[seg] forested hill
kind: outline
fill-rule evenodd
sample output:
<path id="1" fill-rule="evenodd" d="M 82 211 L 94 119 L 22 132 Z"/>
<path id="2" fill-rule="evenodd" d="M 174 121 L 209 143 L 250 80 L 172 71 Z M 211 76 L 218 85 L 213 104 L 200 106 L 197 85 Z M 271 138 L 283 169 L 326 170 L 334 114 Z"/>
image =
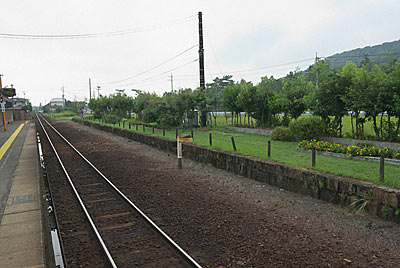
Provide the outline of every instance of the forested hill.
<path id="1" fill-rule="evenodd" d="M 365 55 L 368 55 L 369 59 L 376 64 L 388 63 L 391 60 L 400 58 L 400 40 L 396 41 L 388 42 L 378 45 L 373 46 L 369 46 L 362 48 L 358 48 L 353 50 L 347 51 L 341 53 L 335 54 L 326 59 L 330 62 L 330 66 L 334 68 L 341 67 L 345 65 L 347 61 L 352 61 L 359 66 L 361 62 Z"/>

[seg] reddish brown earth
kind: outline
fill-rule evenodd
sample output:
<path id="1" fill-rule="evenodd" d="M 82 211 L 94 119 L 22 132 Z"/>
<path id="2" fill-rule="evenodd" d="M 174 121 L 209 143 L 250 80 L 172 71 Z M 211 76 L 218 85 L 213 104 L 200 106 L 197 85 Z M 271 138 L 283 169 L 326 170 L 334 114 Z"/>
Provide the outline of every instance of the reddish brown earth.
<path id="1" fill-rule="evenodd" d="M 271 186 L 184 159 L 182 170 L 177 170 L 176 157 L 141 144 L 69 122 L 58 122 L 54 125 L 91 161 L 148 215 L 204 267 L 400 267 L 400 225 L 354 214 L 346 208 L 342 208 L 311 198 L 287 192 Z"/>

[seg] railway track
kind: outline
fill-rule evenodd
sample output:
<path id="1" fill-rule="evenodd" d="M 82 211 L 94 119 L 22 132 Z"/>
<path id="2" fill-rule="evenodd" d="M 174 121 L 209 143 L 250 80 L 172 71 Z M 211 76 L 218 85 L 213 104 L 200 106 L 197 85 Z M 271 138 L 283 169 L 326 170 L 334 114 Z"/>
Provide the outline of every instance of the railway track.
<path id="1" fill-rule="evenodd" d="M 37 116 L 36 120 L 41 132 L 46 138 L 42 137 L 42 142 L 46 139 L 54 154 L 75 196 L 75 204 L 70 204 L 71 200 L 65 202 L 62 206 L 66 211 L 73 211 L 74 215 L 78 213 L 76 209 L 78 201 L 80 208 L 79 220 L 75 220 L 64 213 L 66 217 L 58 217 L 63 222 L 59 225 L 69 226 L 68 229 L 76 239 L 62 238 L 63 243 L 79 243 L 79 248 L 85 248 L 85 250 L 74 250 L 74 245 L 64 246 L 64 255 L 68 266 L 84 266 L 97 265 L 95 267 L 201 267 L 197 262 L 164 232 L 114 185 L 70 143 L 43 117 Z M 102 259 L 98 257 L 99 253 L 103 255 Z M 68 208 L 69 204 L 75 208 Z M 91 231 L 87 230 L 90 225 Z"/>

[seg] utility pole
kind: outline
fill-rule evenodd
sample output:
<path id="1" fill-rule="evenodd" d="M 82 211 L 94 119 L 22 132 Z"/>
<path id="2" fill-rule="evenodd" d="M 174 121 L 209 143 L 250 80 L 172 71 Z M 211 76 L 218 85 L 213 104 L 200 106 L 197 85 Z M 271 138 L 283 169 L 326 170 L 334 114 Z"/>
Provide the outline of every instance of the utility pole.
<path id="1" fill-rule="evenodd" d="M 100 92 L 99 94 L 100 88 L 100 86 L 97 86 L 98 96 L 99 99 L 100 97 Z"/>
<path id="2" fill-rule="evenodd" d="M 62 96 L 63 106 L 62 106 L 64 109 L 65 105 L 64 94 L 65 90 L 64 92 L 64 86 L 61 87 L 62 94 L 63 92 Z"/>
<path id="3" fill-rule="evenodd" d="M 171 92 L 173 92 L 173 77 L 172 72 L 170 76 L 171 86 Z"/>
<path id="4" fill-rule="evenodd" d="M 89 102 L 91 99 L 91 80 L 89 77 Z"/>
<path id="5" fill-rule="evenodd" d="M 199 62 L 200 80 L 200 87 L 201 89 L 205 89 L 205 85 L 204 66 L 204 55 L 203 40 L 203 36 L 202 17 L 202 12 L 200 12 L 198 13 L 199 25 Z"/>
<path id="6" fill-rule="evenodd" d="M 316 88 L 318 92 L 319 86 L 319 82 L 318 69 L 316 72 Z M 317 51 L 316 53 L 315 62 L 315 67 L 317 64 L 319 59 L 318 58 Z"/>
<path id="7" fill-rule="evenodd" d="M 14 122 L 16 117 L 15 113 L 14 98 L 14 96 L 12 96 L 12 102 L 13 116 L 13 117 Z M 14 88 L 14 85 L 13 84 L 9 85 L 12 87 L 10 88 Z"/>
<path id="8" fill-rule="evenodd" d="M 204 56 L 203 39 L 203 35 L 202 16 L 202 12 L 198 12 L 199 26 L 199 62 L 200 82 L 200 88 L 201 90 L 205 90 L 205 84 L 204 65 Z M 200 119 L 201 123 L 201 127 L 202 127 L 206 126 L 207 116 L 207 115 L 205 111 L 200 111 L 201 113 Z"/>
<path id="9" fill-rule="evenodd" d="M 5 112 L 5 108 L 4 97 L 2 93 L 1 95 L 1 99 L 2 97 L 1 104 L 1 108 L 3 116 L 3 121 L 4 131 L 6 131 L 6 125 Z M 4 75 L 0 74 L 0 92 L 3 87 L 2 86 L 2 82 L 1 77 Z"/>

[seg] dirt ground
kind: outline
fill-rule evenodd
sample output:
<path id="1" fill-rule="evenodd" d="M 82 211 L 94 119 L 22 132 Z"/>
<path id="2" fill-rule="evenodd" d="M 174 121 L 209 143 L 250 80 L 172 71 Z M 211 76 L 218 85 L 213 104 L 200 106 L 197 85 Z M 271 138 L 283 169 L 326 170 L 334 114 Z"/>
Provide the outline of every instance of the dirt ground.
<path id="1" fill-rule="evenodd" d="M 400 225 L 365 216 L 355 215 L 347 208 L 340 208 L 331 204 L 296 194 L 201 164 L 183 159 L 183 170 L 178 170 L 175 156 L 132 141 L 70 122 L 58 122 L 55 126 L 61 130 L 70 141 L 110 179 L 176 241 L 204 267 L 400 267 Z"/>

